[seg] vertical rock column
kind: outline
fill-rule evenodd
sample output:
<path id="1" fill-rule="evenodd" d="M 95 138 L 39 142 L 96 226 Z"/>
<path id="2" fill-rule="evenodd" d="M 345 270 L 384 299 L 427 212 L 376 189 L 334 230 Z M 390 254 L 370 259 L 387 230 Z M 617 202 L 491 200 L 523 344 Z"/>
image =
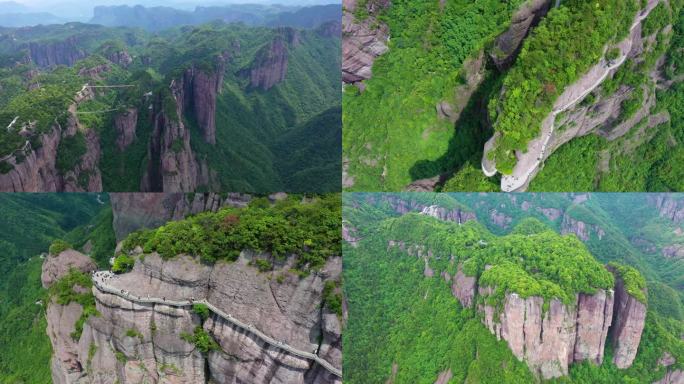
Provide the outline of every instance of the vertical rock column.
<path id="1" fill-rule="evenodd" d="M 622 370 L 631 366 L 636 355 L 645 323 L 646 313 L 646 305 L 629 294 L 625 288 L 623 279 L 616 274 L 614 315 L 611 333 L 614 347 L 614 354 L 613 361 L 616 366 Z"/>

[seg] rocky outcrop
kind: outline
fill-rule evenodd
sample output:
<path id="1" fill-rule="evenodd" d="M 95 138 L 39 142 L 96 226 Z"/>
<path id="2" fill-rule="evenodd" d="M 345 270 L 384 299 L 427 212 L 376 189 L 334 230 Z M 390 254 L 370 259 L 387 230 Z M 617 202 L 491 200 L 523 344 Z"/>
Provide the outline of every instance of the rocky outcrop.
<path id="1" fill-rule="evenodd" d="M 86 152 L 81 158 L 80 162 L 73 169 L 66 172 L 63 178 L 63 191 L 68 192 L 98 192 L 103 190 L 102 186 L 101 173 L 99 169 L 99 160 L 101 155 L 101 151 L 99 137 L 94 129 L 87 129 L 85 132 Z"/>
<path id="2" fill-rule="evenodd" d="M 512 217 L 510 217 L 501 212 L 499 212 L 495 209 L 494 209 L 490 211 L 490 221 L 494 224 L 502 228 L 507 228 L 512 221 Z"/>
<path id="3" fill-rule="evenodd" d="M 356 83 L 368 79 L 372 76 L 372 67 L 374 60 L 388 50 L 389 28 L 383 23 L 377 20 L 377 16 L 385 9 L 390 6 L 390 0 L 371 0 L 364 3 L 368 15 L 365 19 L 361 20 L 354 15 L 358 12 L 357 5 L 357 0 L 343 0 L 342 37 L 342 78 L 344 83 Z"/>
<path id="4" fill-rule="evenodd" d="M 588 362 L 598 365 L 603 363 L 606 342 L 610 332 L 614 345 L 614 363 L 621 369 L 631 366 L 639 344 L 647 307 L 625 292 L 624 285 L 617 275 L 614 289 L 598 289 L 593 293 L 576 293 L 568 304 L 554 298 L 546 303 L 541 296 L 523 297 L 515 292 L 507 291 L 497 304 L 491 304 L 490 297 L 496 292 L 496 287 L 480 285 L 477 276 L 467 276 L 463 270 L 463 266 L 460 262 L 453 277 L 446 271 L 432 271 L 431 275 L 439 274 L 451 287 L 452 294 L 466 309 L 476 304 L 476 309 L 481 314 L 484 325 L 500 340 L 505 340 L 513 354 L 520 360 L 526 362 L 531 371 L 546 380 L 567 375 L 569 365 L 575 362 Z M 390 239 L 388 249 L 397 249 L 424 260 L 427 269 L 431 258 L 436 255 L 425 246 Z"/>
<path id="5" fill-rule="evenodd" d="M 113 215 L 113 227 L 116 238 L 120 240 L 133 231 L 144 228 L 152 229 L 158 227 L 171 220 L 181 220 L 187 216 L 207 211 L 215 212 L 223 206 L 244 207 L 251 200 L 251 196 L 237 193 L 231 193 L 224 195 L 216 193 L 198 193 L 194 194 L 172 193 L 110 193 Z"/>
<path id="6" fill-rule="evenodd" d="M 434 217 L 441 220 L 462 223 L 469 220 L 473 220 L 476 218 L 472 212 L 466 212 L 460 209 L 449 209 L 435 205 L 430 205 L 432 206 L 427 206 L 422 209 L 421 212 L 423 214 Z M 406 209 L 405 205 L 399 204 L 395 209 L 402 211 Z M 420 208 L 420 205 L 416 205 L 414 209 L 416 208 Z"/>
<path id="7" fill-rule="evenodd" d="M 223 85 L 223 77 L 227 55 L 217 57 L 216 69 L 210 71 L 193 66 L 185 71 L 181 80 L 182 84 L 179 84 L 179 88 L 183 90 L 183 94 L 179 96 L 179 100 L 182 100 L 183 109 L 181 113 L 191 113 L 195 118 L 203 134 L 205 142 L 214 145 L 216 141 L 215 136 L 216 126 L 215 121 L 217 96 L 220 92 Z"/>
<path id="8" fill-rule="evenodd" d="M 58 65 L 73 66 L 77 61 L 86 57 L 86 52 L 79 48 L 79 43 L 75 37 L 70 37 L 63 41 L 43 42 L 33 42 L 29 44 L 28 48 L 31 61 L 40 67 L 53 67 Z"/>
<path id="9" fill-rule="evenodd" d="M 582 221 L 576 219 L 567 214 L 562 217 L 563 218 L 561 226 L 561 234 L 574 234 L 581 240 L 585 242 L 589 240 L 593 233 L 600 241 L 606 235 L 605 231 L 600 226 L 593 224 L 588 224 Z"/>
<path id="10" fill-rule="evenodd" d="M 74 250 L 66 250 L 56 255 L 48 255 L 42 265 L 41 281 L 43 288 L 48 288 L 58 280 L 69 272 L 71 268 L 86 272 L 94 271 L 97 267 L 93 260 L 86 255 Z"/>
<path id="11" fill-rule="evenodd" d="M 668 371 L 663 378 L 653 383 L 654 384 L 683 384 L 684 382 L 684 371 L 680 370 L 674 370 L 672 371 Z"/>
<path id="12" fill-rule="evenodd" d="M 288 61 L 288 45 L 285 38 L 281 35 L 276 35 L 272 41 L 258 51 L 248 71 L 251 87 L 267 90 L 284 80 L 287 73 Z"/>
<path id="13" fill-rule="evenodd" d="M 614 348 L 614 353 L 613 362 L 618 368 L 622 369 L 630 367 L 636 355 L 645 323 L 646 313 L 646 304 L 640 302 L 635 298 L 629 294 L 625 288 L 623 279 L 619 275 L 614 273 L 616 278 L 615 291 L 615 302 L 613 326 L 611 331 Z"/>
<path id="14" fill-rule="evenodd" d="M 606 98 L 599 97 L 592 103 L 582 103 L 587 97 L 622 66 L 628 58 L 639 56 L 643 51 L 643 42 L 641 38 L 641 23 L 661 0 L 648 0 L 645 11 L 637 13 L 633 27 L 625 39 L 614 46 L 619 52 L 619 57 L 613 61 L 603 58 L 574 83 L 565 88 L 553 105 L 553 110 L 540 124 L 539 135 L 528 143 L 526 150 L 516 151 L 516 163 L 511 174 L 502 175 L 501 188 L 504 192 L 524 191 L 539 171 L 543 163 L 553 152 L 572 139 L 590 134 L 597 134 L 613 140 L 623 136 L 647 116 L 655 102 L 654 95 L 646 89 L 635 89 L 625 86 Z M 644 92 L 645 100 L 640 111 L 625 121 L 620 120 L 622 102 L 632 97 L 632 92 Z M 492 176 L 498 173 L 495 162 L 488 156 L 496 146 L 501 132 L 497 132 L 485 143 L 482 161 L 482 169 L 486 176 Z M 647 122 L 647 126 L 651 128 L 667 120 L 667 116 L 652 116 Z"/>
<path id="15" fill-rule="evenodd" d="M 106 55 L 108 60 L 125 68 L 129 66 L 133 62 L 133 58 L 130 55 L 126 50 L 122 50 L 118 51 L 113 51 Z"/>
<path id="16" fill-rule="evenodd" d="M 51 362 L 51 367 L 53 383 L 60 384 L 79 383 L 85 366 L 79 359 L 78 343 L 72 337 L 75 324 L 83 312 L 83 307 L 74 301 L 66 305 L 59 304 L 53 299 L 48 305 L 46 310 L 47 326 L 46 331 L 52 344 L 53 356 Z M 94 262 L 87 256 L 73 250 L 66 250 L 57 255 L 49 255 L 44 262 L 42 268 L 41 280 L 44 288 L 48 288 L 58 280 L 65 276 L 72 268 L 87 273 L 97 268 Z M 75 286 L 74 290 L 86 288 Z"/>
<path id="17" fill-rule="evenodd" d="M 342 25 L 340 21 L 331 21 L 322 24 L 316 29 L 316 33 L 320 36 L 327 38 L 341 38 L 342 32 Z"/>
<path id="18" fill-rule="evenodd" d="M 120 151 L 124 151 L 136 138 L 136 130 L 138 119 L 138 110 L 135 108 L 129 108 L 126 112 L 116 115 L 114 119 L 114 124 L 117 134 L 116 144 Z"/>
<path id="19" fill-rule="evenodd" d="M 525 3 L 514 15 L 511 20 L 511 24 L 508 29 L 495 40 L 493 48 L 489 55 L 494 63 L 500 71 L 504 71 L 511 65 L 529 32 L 546 14 L 549 10 L 552 4 L 552 0 L 533 0 Z"/>
<path id="20" fill-rule="evenodd" d="M 468 308 L 473 305 L 475 296 L 477 289 L 477 278 L 474 276 L 466 276 L 462 270 L 462 264 L 458 265 L 457 273 L 454 275 L 451 287 L 452 293 L 459 301 L 463 307 Z"/>
<path id="21" fill-rule="evenodd" d="M 254 334 L 213 313 L 204 321 L 189 307 L 139 303 L 92 287 L 100 316 L 88 318 L 78 345 L 78 360 L 82 382 L 135 383 L 146 382 L 173 383 L 341 383 L 341 380 L 313 362 L 266 343 Z M 322 294 L 325 281 L 340 279 L 341 258 L 330 259 L 322 269 L 303 278 L 290 273 L 294 259 L 279 263 L 268 256 L 243 252 L 237 261 L 206 266 L 187 256 L 165 261 L 154 253 L 138 259 L 132 272 L 116 277 L 110 284 L 116 289 L 125 289 L 134 297 L 162 297 L 166 300 L 206 300 L 227 314 L 275 339 L 300 350 L 313 351 L 337 368 L 341 368 L 341 324 L 339 318 L 325 309 Z M 184 333 L 192 334 L 199 325 L 217 342 L 219 348 L 203 353 L 181 337 Z M 277 264 L 273 272 L 261 273 L 249 263 L 256 257 L 269 259 Z"/>
<path id="22" fill-rule="evenodd" d="M 34 148 L 29 144 L 26 151 L 22 151 L 19 157 L 16 153 L 5 161 L 13 167 L 9 172 L 4 174 L 0 173 L 0 191 L 5 192 L 56 192 L 61 190 L 62 186 L 61 178 L 56 168 L 57 149 L 61 140 L 61 128 L 56 124 L 52 130 L 39 136 L 38 140 L 41 144 L 38 148 Z"/>
<path id="23" fill-rule="evenodd" d="M 667 257 L 668 258 L 684 258 L 684 245 L 682 244 L 674 244 L 667 246 L 663 247 L 662 252 L 663 256 Z"/>
<path id="24" fill-rule="evenodd" d="M 600 290 L 597 294 L 591 295 L 581 293 L 578 295 L 577 310 L 577 320 L 576 339 L 573 354 L 573 361 L 590 361 L 598 365 L 602 364 L 603 360 L 605 343 L 612 320 L 614 304 L 614 291 L 610 290 L 608 291 Z"/>
<path id="25" fill-rule="evenodd" d="M 648 196 L 648 200 L 658 210 L 659 216 L 667 219 L 675 223 L 679 223 L 684 221 L 684 199 L 679 199 L 676 195 L 666 194 L 654 194 Z"/>
<path id="26" fill-rule="evenodd" d="M 387 203 L 395 212 L 402 214 L 413 212 L 423 213 L 437 218 L 441 220 L 463 223 L 470 220 L 477 220 L 474 212 L 468 211 L 463 208 L 447 208 L 437 205 L 428 205 L 418 200 L 392 195 L 376 195 L 378 196 L 367 195 L 368 202 L 374 202 L 377 198 Z"/>

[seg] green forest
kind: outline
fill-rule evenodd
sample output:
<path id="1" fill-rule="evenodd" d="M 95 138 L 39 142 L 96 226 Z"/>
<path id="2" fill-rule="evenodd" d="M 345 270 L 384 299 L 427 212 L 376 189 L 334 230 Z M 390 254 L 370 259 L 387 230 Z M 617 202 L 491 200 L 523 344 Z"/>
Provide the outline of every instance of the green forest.
<path id="1" fill-rule="evenodd" d="M 105 266 L 115 246 L 114 234 L 112 228 L 112 215 L 106 194 L 99 197 L 106 204 L 99 204 L 96 194 L 1 194 L 0 199 L 0 247 L 0 267 L 4 278 L 0 280 L 0 343 L 3 347 L 0 356 L 0 382 L 10 384 L 51 382 L 49 361 L 52 351 L 46 332 L 45 306 L 50 294 L 42 288 L 40 275 L 43 261 L 41 254 L 46 254 L 54 240 L 62 239 L 79 249 L 89 240 L 93 246 L 90 254 L 101 266 Z"/>
<path id="2" fill-rule="evenodd" d="M 46 331 L 46 306 L 52 299 L 61 304 L 77 302 L 85 308 L 77 322 L 71 337 L 78 340 L 88 316 L 97 316 L 90 275 L 73 270 L 46 290 L 41 286 L 41 269 L 45 256 L 73 248 L 87 254 L 103 269 L 109 269 L 110 258 L 115 255 L 116 242 L 112 208 L 107 194 L 0 194 L 0 268 L 5 278 L 0 281 L 0 343 L 3 347 L 0 356 L 0 382 L 4 384 L 47 383 L 51 380 L 49 360 L 53 352 Z M 117 273 L 124 273 L 132 269 L 137 259 L 126 254 L 131 248 L 141 244 L 147 252 L 157 251 L 166 259 L 181 253 L 193 254 L 206 263 L 234 260 L 242 249 L 271 253 L 271 258 L 258 258 L 253 265 L 262 272 L 271 271 L 275 263 L 295 256 L 290 272 L 301 277 L 320 269 L 328 258 L 341 255 L 341 203 L 339 194 L 311 195 L 292 195 L 277 201 L 256 197 L 244 208 L 225 208 L 215 212 L 200 213 L 181 220 L 169 222 L 155 229 L 145 229 L 132 233 L 123 240 L 123 252 L 117 256 L 111 269 Z M 341 282 L 328 280 L 322 292 L 325 304 L 332 312 L 342 316 Z M 211 344 L 205 333 L 196 333 L 187 337 L 206 353 Z M 201 316 L 207 308 L 198 307 L 194 309 Z M 87 288 L 86 293 L 77 287 Z"/>
<path id="3" fill-rule="evenodd" d="M 343 152 L 350 191 L 395 191 L 410 188 L 412 183 L 431 178 L 440 180 L 432 189 L 445 192 L 500 191 L 500 176 L 485 177 L 480 164 L 484 155 L 495 162 L 498 172 L 510 174 L 517 161 L 515 152 L 525 150 L 529 141 L 539 135 L 542 121 L 551 114 L 554 104 L 565 89 L 603 59 L 612 63 L 621 57 L 616 45 L 626 38 L 637 14 L 648 5 L 645 1 L 549 1 L 549 13 L 543 12 L 508 65 L 500 66 L 493 61 L 502 54 L 495 39 L 504 32 L 523 2 L 482 1 L 396 2 L 373 16 L 390 30 L 389 50 L 374 61 L 371 79 L 345 86 L 343 97 Z M 613 109 L 611 116 L 604 122 L 553 150 L 527 188 L 531 191 L 681 191 L 681 167 L 674 166 L 682 160 L 681 97 L 683 1 L 660 2 L 639 27 L 643 49 L 634 49 L 621 66 L 578 104 L 556 117 L 556 135 L 562 135 L 570 128 L 601 115 L 607 107 Z M 491 151 L 483 155 L 484 143 L 496 133 L 498 137 Z M 442 117 L 445 102 L 458 117 L 455 121 Z M 611 108 L 610 100 L 623 92 L 629 93 Z M 367 7 L 357 11 L 356 20 L 363 20 Z M 576 115 L 585 108 L 585 115 Z"/>
<path id="4" fill-rule="evenodd" d="M 266 192 L 285 190 L 296 192 L 312 191 L 311 185 L 319 192 L 339 190 L 341 132 L 340 59 L 340 39 L 324 34 L 324 27 L 300 30 L 258 27 L 216 22 L 193 27 L 180 27 L 152 34 L 135 29 L 113 28 L 75 23 L 4 31 L 15 39 L 0 39 L 0 125 L 6 127 L 18 116 L 13 128 L 0 132 L 0 158 L 14 153 L 19 164 L 27 152 L 22 150 L 27 138 L 35 150 L 42 145 L 41 134 L 51 132 L 57 123 L 64 129 L 70 116 L 69 106 L 75 103 L 76 94 L 86 82 L 92 86 L 126 86 L 119 88 L 96 88 L 94 99 L 78 103 L 77 110 L 82 130 L 95 130 L 99 138 L 102 155 L 99 163 L 105 191 L 138 191 L 148 163 L 156 161 L 148 149 L 154 128 L 154 117 L 148 113 L 158 101 L 163 104 L 170 119 L 175 119 L 175 103 L 168 89 L 173 80 L 182 81 L 184 70 L 195 68 L 211 75 L 215 73 L 223 79 L 216 100 L 216 144 L 206 143 L 191 108 L 186 108 L 182 123 L 190 130 L 192 150 L 199 162 L 208 164 L 210 181 L 199 190 Z M 259 53 L 269 49 L 271 41 L 286 38 L 286 71 L 284 80 L 267 90 L 250 86 L 250 71 L 261 63 Z M 50 49 L 56 46 L 77 51 L 73 56 L 82 57 L 69 67 L 62 65 L 42 67 L 35 61 L 15 57 L 31 57 L 29 46 Z M 62 175 L 79 163 L 86 149 L 83 137 L 80 132 L 73 136 L 65 134 L 57 154 L 59 171 Z M 122 151 L 116 144 L 115 118 L 133 108 L 138 110 L 135 140 Z M 7 173 L 12 169 L 12 163 L 1 161 L 0 172 Z M 130 57 L 131 63 L 116 61 L 122 51 Z M 29 131 L 20 133 L 20 127 L 26 127 Z"/>
<path id="5" fill-rule="evenodd" d="M 669 369 L 683 369 L 684 343 L 680 338 L 684 328 L 684 281 L 675 278 L 684 266 L 683 260 L 670 260 L 653 251 L 646 253 L 631 240 L 638 236 L 661 247 L 671 243 L 677 236 L 668 234 L 678 226 L 659 216 L 649 198 L 640 194 L 590 195 L 587 201 L 577 202 L 568 194 L 518 194 L 514 196 L 491 194 L 375 194 L 353 193 L 344 195 L 343 219 L 359 240 L 356 247 L 344 242 L 344 288 L 349 307 L 349 321 L 345 334 L 345 381 L 352 383 L 433 383 L 448 371 L 452 376 L 448 382 L 534 383 L 538 381 L 524 363 L 515 358 L 504 341 L 497 341 L 482 323 L 474 309 L 462 307 L 440 274 L 443 270 L 453 276 L 460 262 L 466 275 L 478 275 L 480 283 L 502 287 L 489 296 L 476 298 L 476 302 L 497 305 L 505 291 L 545 297 L 545 307 L 551 297 L 566 301 L 569 294 L 611 287 L 614 277 L 603 265 L 609 264 L 625 282 L 626 289 L 638 300 L 648 303 L 647 319 L 636 359 L 630 368 L 620 371 L 612 362 L 612 344 L 608 341 L 603 364 L 599 366 L 590 363 L 572 364 L 568 375 L 548 382 L 561 383 L 643 383 L 657 381 L 665 374 L 665 369 L 657 363 L 665 350 L 676 357 L 677 363 Z M 414 213 L 399 214 L 389 199 L 398 199 L 410 204 L 437 205 L 475 213 L 477 219 L 461 225 Z M 594 232 L 586 242 L 562 232 L 569 218 L 600 226 L 606 231 L 601 238 Z M 426 277 L 424 258 L 409 255 L 410 245 L 421 245 L 434 276 Z M 504 226 L 490 217 L 493 209 L 512 219 Z M 405 242 L 403 251 L 399 246 L 388 247 L 388 240 Z M 549 209 L 561 211 L 560 216 L 551 215 Z"/>

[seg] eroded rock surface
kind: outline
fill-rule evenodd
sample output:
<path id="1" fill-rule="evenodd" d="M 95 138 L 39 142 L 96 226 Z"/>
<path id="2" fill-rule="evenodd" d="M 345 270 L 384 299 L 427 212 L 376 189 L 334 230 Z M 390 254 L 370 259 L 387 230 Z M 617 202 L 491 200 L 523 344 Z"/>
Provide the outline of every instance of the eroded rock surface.
<path id="1" fill-rule="evenodd" d="M 66 250 L 57 255 L 48 255 L 45 259 L 42 266 L 41 281 L 44 288 L 48 288 L 58 280 L 67 274 L 71 268 L 86 272 L 94 271 L 97 267 L 94 261 L 88 256 L 74 250 L 70 250 Z"/>
<path id="2" fill-rule="evenodd" d="M 156 228 L 171 220 L 180 220 L 189 215 L 207 211 L 215 212 L 223 206 L 244 207 L 250 202 L 251 196 L 238 193 L 230 193 L 223 196 L 217 193 L 198 193 L 189 195 L 181 193 L 109 193 L 113 212 L 113 227 L 117 239 L 122 240 L 127 234 L 142 228 Z"/>
<path id="3" fill-rule="evenodd" d="M 383 10 L 390 6 L 390 0 L 370 0 L 364 4 L 369 16 L 362 20 L 358 19 L 355 14 L 358 10 L 357 0 L 343 0 L 343 8 L 342 31 L 343 35 L 342 46 L 342 78 L 344 83 L 356 83 L 368 79 L 372 76 L 372 67 L 374 60 L 388 50 L 389 30 L 387 26 L 377 20 L 377 15 Z"/>
<path id="4" fill-rule="evenodd" d="M 97 309 L 101 315 L 87 320 L 75 353 L 71 353 L 73 371 L 64 383 L 234 383 L 341 383 L 340 379 L 316 363 L 266 343 L 256 335 L 213 313 L 204 323 L 191 307 L 181 307 L 159 304 L 144 304 L 93 288 Z M 119 276 L 110 283 L 113 288 L 126 290 L 133 296 L 163 298 L 167 300 L 206 300 L 226 313 L 272 337 L 298 349 L 315 353 L 341 370 L 342 361 L 341 338 L 342 326 L 340 317 L 324 309 L 322 293 L 325 281 L 340 279 L 342 266 L 340 257 L 330 259 L 322 269 L 302 278 L 290 272 L 295 259 L 280 262 L 267 256 L 244 251 L 236 262 L 202 265 L 194 258 L 182 255 L 170 260 L 164 260 L 155 253 L 138 259 L 133 271 Z M 203 353 L 181 336 L 185 333 L 192 334 L 199 325 L 219 344 L 219 349 Z M 270 259 L 275 265 L 274 271 L 263 273 L 250 264 L 256 258 Z"/>

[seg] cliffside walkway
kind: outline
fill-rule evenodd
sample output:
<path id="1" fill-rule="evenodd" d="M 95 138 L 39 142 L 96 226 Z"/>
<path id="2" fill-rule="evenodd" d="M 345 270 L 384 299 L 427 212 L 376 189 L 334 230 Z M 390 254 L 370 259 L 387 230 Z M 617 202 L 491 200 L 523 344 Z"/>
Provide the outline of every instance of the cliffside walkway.
<path id="1" fill-rule="evenodd" d="M 104 279 L 104 275 L 95 273 L 92 279 L 95 287 L 101 291 L 121 297 L 129 301 L 146 304 L 156 304 L 167 305 L 177 307 L 191 307 L 195 304 L 205 304 L 211 311 L 225 320 L 255 335 L 267 343 L 275 347 L 283 350 L 293 355 L 314 361 L 336 376 L 342 378 L 342 371 L 317 355 L 309 352 L 299 350 L 285 343 L 276 340 L 265 334 L 250 324 L 246 324 L 233 317 L 233 316 L 224 312 L 204 299 L 200 300 L 186 300 L 182 301 L 166 300 L 162 298 L 144 297 L 133 295 L 126 291 L 109 286 Z"/>
<path id="2" fill-rule="evenodd" d="M 561 107 L 555 108 L 552 114 L 553 121 L 547 134 L 542 129 L 543 140 L 541 148 L 533 163 L 529 166 L 523 174 L 518 176 L 508 175 L 503 175 L 501 182 L 501 188 L 503 192 L 511 192 L 520 191 L 528 182 L 531 178 L 533 173 L 538 169 L 545 158 L 549 143 L 553 135 L 555 128 L 555 120 L 558 115 L 570 109 L 601 85 L 613 70 L 623 65 L 627 58 L 629 52 L 621 52 L 620 57 L 613 62 L 605 60 L 603 57 L 598 64 L 604 67 L 604 71 L 596 81 L 579 95 Z M 646 8 L 640 11 L 630 29 L 630 34 L 636 28 L 648 17 L 650 13 L 660 2 L 660 0 L 650 2 Z M 627 39 L 632 38 L 629 35 Z"/>

